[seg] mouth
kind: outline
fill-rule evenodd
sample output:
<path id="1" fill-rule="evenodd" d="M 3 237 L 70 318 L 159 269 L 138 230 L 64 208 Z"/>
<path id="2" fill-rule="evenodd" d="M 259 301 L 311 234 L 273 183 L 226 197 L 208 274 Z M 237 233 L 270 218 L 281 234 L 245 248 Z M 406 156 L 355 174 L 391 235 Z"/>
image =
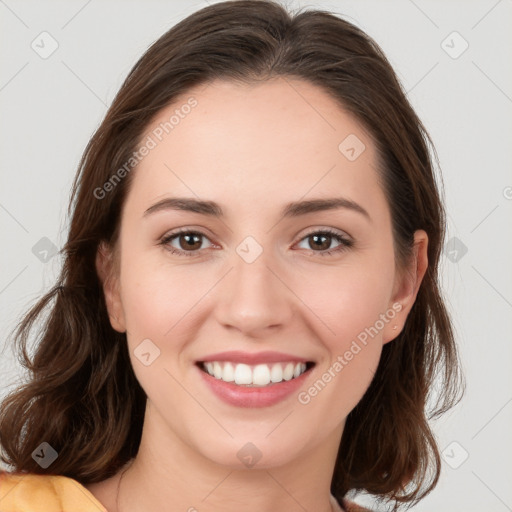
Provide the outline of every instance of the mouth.
<path id="1" fill-rule="evenodd" d="M 315 362 L 311 361 L 298 362 L 292 361 L 288 361 L 256 364 L 254 365 L 229 361 L 220 361 L 199 361 L 195 364 L 200 370 L 217 379 L 224 382 L 243 387 L 253 387 L 258 388 L 275 386 L 281 383 L 297 379 L 309 371 L 315 366 Z"/>

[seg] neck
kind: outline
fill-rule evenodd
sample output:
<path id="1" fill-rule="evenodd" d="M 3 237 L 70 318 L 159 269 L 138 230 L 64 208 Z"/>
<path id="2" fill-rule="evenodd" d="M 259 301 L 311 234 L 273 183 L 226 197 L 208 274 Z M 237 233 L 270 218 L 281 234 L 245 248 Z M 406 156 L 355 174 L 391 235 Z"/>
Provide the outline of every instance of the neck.
<path id="1" fill-rule="evenodd" d="M 142 512 L 147 510 L 201 512 L 219 511 L 236 512 L 242 509 L 246 512 L 273 512 L 277 510 L 297 511 L 312 510 L 319 512 L 342 511 L 330 493 L 330 485 L 343 425 L 317 448 L 282 464 L 240 469 L 240 465 L 234 466 L 216 464 L 185 443 L 163 425 L 153 410 L 150 422 L 145 421 L 140 447 L 137 455 L 121 476 L 117 500 L 117 512 Z"/>

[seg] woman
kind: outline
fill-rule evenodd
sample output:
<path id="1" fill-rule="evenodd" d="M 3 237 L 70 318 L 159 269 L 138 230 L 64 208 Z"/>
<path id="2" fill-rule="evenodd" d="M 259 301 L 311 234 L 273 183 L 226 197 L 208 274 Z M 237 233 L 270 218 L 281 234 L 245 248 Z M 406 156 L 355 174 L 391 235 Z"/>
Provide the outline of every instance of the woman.
<path id="1" fill-rule="evenodd" d="M 0 476 L 0 509 L 129 512 L 145 510 L 232 511 L 312 510 L 319 512 L 358 510 L 347 494 L 362 490 L 396 505 L 416 503 L 435 487 L 440 473 L 440 455 L 427 419 L 442 413 L 459 400 L 458 363 L 451 325 L 438 285 L 438 262 L 444 234 L 444 210 L 435 181 L 426 132 L 408 102 L 389 63 L 376 44 L 358 28 L 327 12 L 307 11 L 293 15 L 272 1 L 247 0 L 213 4 L 186 18 L 157 40 L 133 68 L 83 155 L 70 200 L 71 223 L 60 280 L 23 319 L 16 336 L 22 346 L 45 308 L 50 308 L 33 361 L 23 354 L 32 379 L 2 402 L 0 421 L 0 446 L 14 472 Z M 425 404 L 435 376 L 442 378 L 443 393 L 432 411 Z"/>

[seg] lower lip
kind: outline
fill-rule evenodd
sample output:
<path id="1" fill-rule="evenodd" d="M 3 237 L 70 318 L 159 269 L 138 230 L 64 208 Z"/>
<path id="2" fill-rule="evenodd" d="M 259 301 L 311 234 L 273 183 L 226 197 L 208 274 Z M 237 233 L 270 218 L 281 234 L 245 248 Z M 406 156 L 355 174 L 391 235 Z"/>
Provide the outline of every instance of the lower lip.
<path id="1" fill-rule="evenodd" d="M 218 379 L 202 370 L 196 365 L 197 369 L 206 383 L 216 396 L 226 403 L 239 407 L 248 408 L 256 408 L 267 407 L 278 403 L 284 400 L 297 391 L 309 376 L 311 368 L 297 378 L 264 387 L 249 387 L 241 386 Z"/>

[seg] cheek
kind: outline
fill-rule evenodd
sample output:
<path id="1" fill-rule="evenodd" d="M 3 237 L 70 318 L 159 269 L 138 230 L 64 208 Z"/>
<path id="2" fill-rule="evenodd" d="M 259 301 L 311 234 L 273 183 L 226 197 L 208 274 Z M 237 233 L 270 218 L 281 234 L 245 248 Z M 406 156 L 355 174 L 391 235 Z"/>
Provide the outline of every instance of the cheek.
<path id="1" fill-rule="evenodd" d="M 379 316 L 383 311 L 383 294 L 379 294 L 379 290 L 364 281 L 353 280 L 355 287 L 347 286 L 332 295 L 338 306 L 330 308 L 331 316 L 325 320 L 334 333 L 323 329 L 322 343 L 328 352 L 328 357 L 318 366 L 315 380 L 311 381 L 309 386 L 301 390 L 297 397 L 298 402 L 309 419 L 322 418 L 322 428 L 328 431 L 335 428 L 358 404 L 370 385 L 378 366 L 382 350 L 381 334 Z"/>
<path id="2" fill-rule="evenodd" d="M 314 279 L 306 280 L 300 296 L 308 297 L 307 304 L 318 316 L 316 331 L 329 356 L 318 369 L 317 380 L 299 396 L 299 403 L 309 407 L 313 417 L 329 415 L 332 428 L 339 419 L 346 416 L 358 403 L 370 384 L 379 362 L 382 349 L 382 330 L 388 322 L 392 322 L 395 312 L 387 309 L 393 286 L 394 272 L 394 258 L 381 253 L 379 257 L 369 258 L 357 265 L 344 265 L 316 275 Z"/>
<path id="3" fill-rule="evenodd" d="M 177 324 L 208 289 L 212 279 L 211 270 L 203 272 L 201 266 L 191 264 L 181 260 L 171 259 L 164 248 L 152 246 L 142 233 L 123 233 L 121 248 L 122 253 L 121 264 L 121 296 L 127 329 L 134 344 L 137 339 L 153 338 L 161 341 L 176 323 L 176 332 L 182 324 Z"/>
<path id="4" fill-rule="evenodd" d="M 298 295 L 317 317 L 316 324 L 323 324 L 324 328 L 318 331 L 324 343 L 329 346 L 333 353 L 345 350 L 346 344 L 379 321 L 380 315 L 386 313 L 393 288 L 394 272 L 394 259 L 384 252 L 378 256 L 371 256 L 359 259 L 355 257 L 349 262 L 341 262 L 339 266 L 319 268 L 310 273 L 305 273 L 301 278 L 293 282 Z M 381 321 L 377 326 L 382 330 Z"/>
<path id="5" fill-rule="evenodd" d="M 189 271 L 185 271 L 186 267 L 166 268 L 165 263 L 149 261 L 143 257 L 139 258 L 134 256 L 125 260 L 124 276 L 122 268 L 122 298 L 131 363 L 138 381 L 152 401 L 175 406 L 183 401 L 187 402 L 187 397 L 179 395 L 179 387 L 170 375 L 175 375 L 183 349 L 195 335 L 196 325 L 192 323 L 197 312 L 194 307 L 210 287 L 211 276 L 195 276 Z M 170 388 L 178 394 L 169 395 Z M 146 352 L 150 355 L 144 359 Z"/>

